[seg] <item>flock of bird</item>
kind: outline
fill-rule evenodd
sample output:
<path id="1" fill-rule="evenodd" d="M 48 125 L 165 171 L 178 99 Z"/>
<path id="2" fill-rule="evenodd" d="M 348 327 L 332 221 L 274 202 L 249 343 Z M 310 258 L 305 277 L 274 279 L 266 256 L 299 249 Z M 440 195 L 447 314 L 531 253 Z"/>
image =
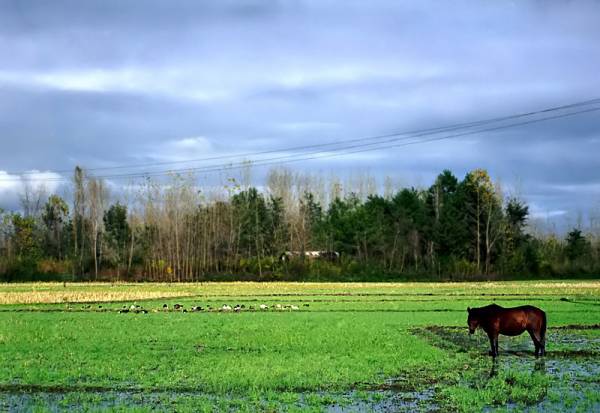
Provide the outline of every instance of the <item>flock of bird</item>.
<path id="1" fill-rule="evenodd" d="M 173 311 L 186 313 L 189 312 L 235 312 L 237 313 L 245 311 L 267 311 L 271 310 L 278 311 L 299 311 L 300 307 L 292 304 L 290 305 L 275 304 L 271 306 L 265 304 L 261 304 L 257 306 L 251 305 L 247 307 L 243 304 L 237 304 L 233 307 L 227 304 L 217 307 L 212 307 L 210 304 L 205 307 L 198 305 L 191 306 L 188 310 L 183 304 L 175 304 L 170 307 L 166 302 L 162 307 L 162 308 L 151 310 L 153 312 L 166 312 Z M 137 304 L 133 304 L 129 306 L 125 305 L 120 309 L 119 308 L 118 313 L 146 313 L 150 312 Z M 304 307 L 308 307 L 310 304 L 304 304 Z"/>

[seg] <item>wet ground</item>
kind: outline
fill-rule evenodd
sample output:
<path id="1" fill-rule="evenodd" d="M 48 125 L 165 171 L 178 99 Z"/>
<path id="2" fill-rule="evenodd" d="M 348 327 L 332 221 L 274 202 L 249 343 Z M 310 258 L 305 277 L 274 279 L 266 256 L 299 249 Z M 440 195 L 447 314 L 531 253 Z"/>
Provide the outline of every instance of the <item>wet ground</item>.
<path id="1" fill-rule="evenodd" d="M 284 400 L 264 398 L 258 399 L 237 399 L 233 396 L 229 399 L 200 393 L 180 392 L 70 392 L 37 392 L 33 393 L 13 392 L 0 393 L 0 411 L 13 412 L 30 412 L 37 411 L 52 412 L 75 411 L 106 411 L 136 409 L 147 411 L 201 411 L 206 408 L 212 411 L 228 411 L 233 412 L 245 407 L 252 411 L 286 411 L 291 408 L 301 411 L 305 410 L 322 411 L 330 413 L 354 412 L 431 411 L 435 405 L 434 400 L 434 391 L 430 389 L 420 392 L 381 390 L 354 391 L 343 393 L 304 393 L 287 395 Z"/>
<path id="2" fill-rule="evenodd" d="M 290 408 L 298 410 L 312 409 L 332 413 L 351 412 L 430 411 L 443 410 L 443 405 L 437 392 L 445 383 L 439 383 L 435 386 L 415 389 L 401 378 L 387 380 L 377 386 L 359 386 L 355 389 L 345 392 L 289 393 L 281 395 L 232 396 L 226 397 L 207 394 L 191 390 L 143 392 L 133 389 L 124 391 L 98 388 L 82 389 L 22 388 L 0 388 L 0 411 L 16 412 L 39 411 L 59 412 L 64 411 L 109 411 L 141 408 L 145 411 L 199 411 L 205 409 L 216 411 L 235 411 L 248 406 L 249 410 L 284 411 Z M 479 370 L 476 381 L 485 381 L 504 373 L 517 372 L 529 372 L 549 378 L 548 386 L 542 399 L 530 404 L 509 401 L 500 407 L 488 406 L 485 411 L 558 411 L 563 412 L 600 411 L 600 326 L 571 326 L 549 329 L 547 335 L 547 357 L 536 358 L 533 354 L 533 345 L 527 334 L 516 337 L 500 337 L 500 355 L 494 362 L 488 355 L 488 338 L 482 333 L 469 337 L 466 327 L 432 327 L 412 330 L 415 334 L 446 351 L 467 354 Z M 464 381 L 461 385 L 474 388 L 478 383 Z"/>
<path id="3" fill-rule="evenodd" d="M 490 405 L 485 411 L 537 411 L 560 412 L 577 412 L 600 411 L 600 326 L 581 326 L 574 325 L 549 329 L 547 334 L 546 357 L 534 357 L 534 347 L 527 333 L 517 337 L 499 337 L 500 356 L 494 360 L 487 355 L 489 344 L 487 336 L 481 332 L 474 336 L 469 336 L 466 331 L 466 327 L 431 327 L 415 333 L 425 335 L 434 344 L 449 351 L 466 352 L 477 358 L 488 359 L 487 368 L 479 378 L 484 381 L 497 376 L 501 373 L 520 372 L 529 372 L 549 378 L 546 394 L 539 402 L 528 405 L 511 402 L 499 408 Z"/>

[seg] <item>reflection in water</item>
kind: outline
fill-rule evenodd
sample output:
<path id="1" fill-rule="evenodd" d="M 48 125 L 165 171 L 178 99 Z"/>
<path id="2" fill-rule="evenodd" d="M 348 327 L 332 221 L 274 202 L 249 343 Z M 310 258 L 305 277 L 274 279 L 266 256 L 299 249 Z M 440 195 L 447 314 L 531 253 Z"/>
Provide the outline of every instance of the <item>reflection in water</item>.
<path id="1" fill-rule="evenodd" d="M 489 378 L 492 378 L 496 376 L 498 372 L 498 364 L 499 366 L 498 358 L 493 358 L 492 364 L 489 376 Z"/>
<path id="2" fill-rule="evenodd" d="M 537 358 L 534 365 L 534 371 L 539 372 L 545 374 L 547 373 L 546 362 L 546 358 L 544 357 L 539 357 L 541 358 Z"/>
<path id="3" fill-rule="evenodd" d="M 534 364 L 532 373 L 538 373 L 547 374 L 546 361 L 545 357 L 541 357 L 536 359 Z M 497 377 L 499 370 L 499 363 L 498 358 L 494 358 L 491 365 L 490 369 L 489 378 Z M 505 367 L 510 368 L 510 365 Z"/>

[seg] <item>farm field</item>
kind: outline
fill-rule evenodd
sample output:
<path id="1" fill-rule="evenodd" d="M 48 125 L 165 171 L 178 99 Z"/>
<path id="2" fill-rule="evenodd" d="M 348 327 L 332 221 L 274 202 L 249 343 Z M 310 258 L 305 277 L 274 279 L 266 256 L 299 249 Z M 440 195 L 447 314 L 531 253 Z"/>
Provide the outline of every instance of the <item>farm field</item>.
<path id="1" fill-rule="evenodd" d="M 88 284 L 39 283 L 33 284 L 0 284 L 0 411 L 291 411 L 471 411 L 492 410 L 600 411 L 600 281 L 528 281 L 477 283 L 320 283 Z M 535 359 L 529 336 L 500 337 L 500 358 L 495 362 L 487 356 L 488 340 L 482 331 L 470 338 L 466 324 L 466 308 L 494 303 L 505 306 L 531 304 L 544 309 L 548 314 L 547 357 Z"/>

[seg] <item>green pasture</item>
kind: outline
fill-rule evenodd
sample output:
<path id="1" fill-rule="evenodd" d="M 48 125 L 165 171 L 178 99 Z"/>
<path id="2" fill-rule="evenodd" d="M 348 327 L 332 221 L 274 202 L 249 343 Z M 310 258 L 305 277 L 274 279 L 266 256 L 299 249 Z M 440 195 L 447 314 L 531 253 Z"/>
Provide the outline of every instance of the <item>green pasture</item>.
<path id="1" fill-rule="evenodd" d="M 600 369 L 596 360 L 600 354 L 600 282 L 588 281 L 558 282 L 355 284 L 248 283 L 174 284 L 0 284 L 0 401 L 0 410 L 19 411 L 301 411 L 480 410 L 484 408 L 519 411 L 529 409 L 588 411 L 600 407 Z M 506 306 L 533 304 L 547 311 L 549 323 L 547 358 L 536 360 L 528 337 L 500 338 L 501 356 L 496 364 L 487 355 L 487 339 L 481 332 L 470 338 L 466 330 L 466 308 L 495 303 Z M 102 294 L 112 290 L 136 298 L 102 302 Z M 18 303 L 23 294 L 40 294 L 40 302 Z M 245 305 L 240 312 L 218 310 L 224 305 Z M 148 313 L 117 312 L 136 304 Z M 203 306 L 203 311 L 191 312 L 192 306 Z M 78 302 L 65 301 L 63 297 L 77 297 Z M 181 304 L 186 311 L 172 309 L 175 304 Z M 260 303 L 269 306 L 269 310 L 258 310 Z M 293 304 L 298 310 L 282 309 Z"/>

